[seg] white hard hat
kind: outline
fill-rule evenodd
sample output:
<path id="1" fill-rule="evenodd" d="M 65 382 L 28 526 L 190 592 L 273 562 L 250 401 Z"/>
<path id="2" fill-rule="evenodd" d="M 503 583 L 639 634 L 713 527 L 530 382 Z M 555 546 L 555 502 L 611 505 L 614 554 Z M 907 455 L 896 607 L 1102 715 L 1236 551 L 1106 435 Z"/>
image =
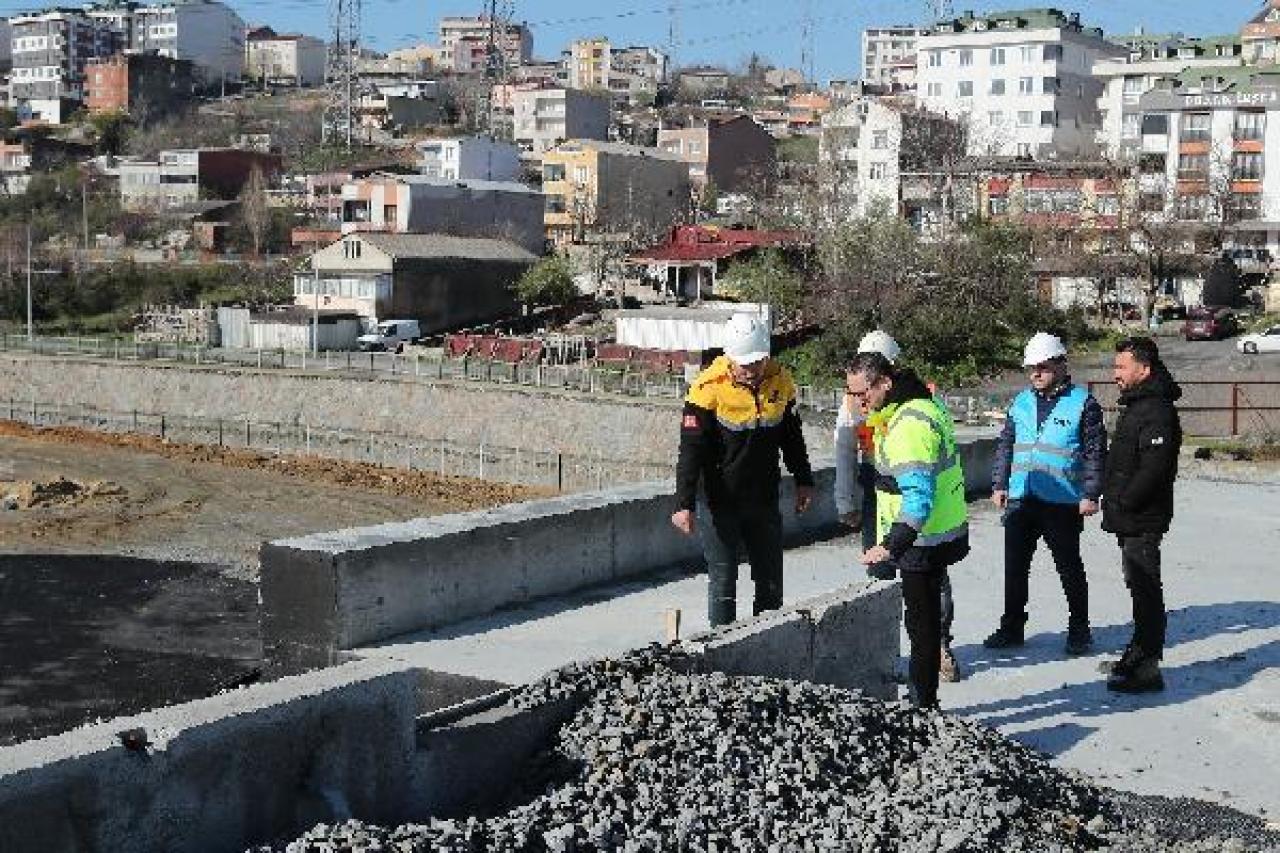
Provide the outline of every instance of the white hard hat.
<path id="1" fill-rule="evenodd" d="M 771 342 L 769 329 L 758 317 L 751 314 L 741 313 L 732 316 L 725 326 L 723 343 L 725 353 L 735 364 L 744 365 L 756 363 L 769 356 Z"/>
<path id="2" fill-rule="evenodd" d="M 878 353 L 884 356 L 889 362 L 896 363 L 901 355 L 900 347 L 894 339 L 886 332 L 879 330 L 875 330 L 865 335 L 859 344 L 858 353 Z"/>
<path id="3" fill-rule="evenodd" d="M 1067 349 L 1059 337 L 1048 333 L 1040 332 L 1034 335 L 1025 346 L 1023 364 L 1027 366 L 1038 365 L 1056 358 L 1064 358 L 1067 354 Z"/>

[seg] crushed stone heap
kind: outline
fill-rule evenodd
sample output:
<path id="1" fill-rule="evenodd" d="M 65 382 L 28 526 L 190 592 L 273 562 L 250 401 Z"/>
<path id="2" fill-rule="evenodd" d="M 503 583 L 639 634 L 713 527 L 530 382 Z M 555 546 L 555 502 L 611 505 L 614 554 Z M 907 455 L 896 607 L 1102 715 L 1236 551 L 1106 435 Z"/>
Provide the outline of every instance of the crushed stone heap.
<path id="1" fill-rule="evenodd" d="M 1082 778 L 1053 768 L 1045 758 L 985 727 L 940 713 L 871 699 L 854 692 L 814 684 L 699 673 L 677 653 L 654 648 L 622 659 L 570 666 L 515 694 L 517 707 L 576 697 L 581 706 L 519 779 L 499 814 L 385 828 L 353 822 L 315 827 L 300 838 L 271 850 L 299 853 L 350 851 L 559 851 L 575 853 L 590 851 L 760 851 L 1075 851 L 1215 851 L 1256 849 L 1237 838 L 1220 837 L 1210 828 L 1174 839 L 1150 812 L 1122 805 Z"/>

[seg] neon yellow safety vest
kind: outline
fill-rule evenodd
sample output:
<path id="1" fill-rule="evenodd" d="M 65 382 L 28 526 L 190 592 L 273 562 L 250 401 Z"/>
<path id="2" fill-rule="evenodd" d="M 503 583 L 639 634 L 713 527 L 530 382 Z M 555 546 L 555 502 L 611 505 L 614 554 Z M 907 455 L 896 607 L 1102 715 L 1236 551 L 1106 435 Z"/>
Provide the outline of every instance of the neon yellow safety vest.
<path id="1" fill-rule="evenodd" d="M 932 398 L 921 398 L 889 406 L 881 410 L 885 425 L 885 432 L 877 431 L 875 461 L 878 474 L 883 481 L 890 478 L 900 486 L 894 493 L 877 486 L 877 538 L 882 542 L 894 522 L 904 523 L 918 531 L 916 546 L 930 547 L 967 536 L 967 507 L 965 499 L 965 479 L 952 419 L 945 409 Z M 909 494 L 904 498 L 901 487 L 915 479 L 926 480 L 923 475 L 932 476 L 932 498 L 927 504 Z"/>

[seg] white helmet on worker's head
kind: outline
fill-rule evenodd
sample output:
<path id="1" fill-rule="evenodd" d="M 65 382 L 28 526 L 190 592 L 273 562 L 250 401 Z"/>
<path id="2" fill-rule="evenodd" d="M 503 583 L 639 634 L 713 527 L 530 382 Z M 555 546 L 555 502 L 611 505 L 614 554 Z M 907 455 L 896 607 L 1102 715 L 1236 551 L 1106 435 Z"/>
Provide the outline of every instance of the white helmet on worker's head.
<path id="1" fill-rule="evenodd" d="M 726 324 L 723 341 L 725 355 L 736 364 L 746 365 L 757 363 L 770 355 L 771 338 L 769 329 L 759 317 L 744 312 L 732 316 Z"/>
<path id="2" fill-rule="evenodd" d="M 858 353 L 877 353 L 883 356 L 890 362 L 896 364 L 901 354 L 900 347 L 891 335 L 881 330 L 874 330 L 863 337 L 858 348 Z"/>
<path id="3" fill-rule="evenodd" d="M 1038 332 L 1027 343 L 1024 349 L 1023 365 L 1029 367 L 1067 356 L 1067 350 L 1061 339 L 1049 333 Z"/>

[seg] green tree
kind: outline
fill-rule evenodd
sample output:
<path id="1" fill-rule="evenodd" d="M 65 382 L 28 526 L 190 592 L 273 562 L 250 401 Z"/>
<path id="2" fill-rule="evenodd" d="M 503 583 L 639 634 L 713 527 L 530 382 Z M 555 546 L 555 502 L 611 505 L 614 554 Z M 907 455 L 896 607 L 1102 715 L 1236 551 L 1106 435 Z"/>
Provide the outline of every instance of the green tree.
<path id="1" fill-rule="evenodd" d="M 767 303 L 773 308 L 779 328 L 789 328 L 795 324 L 805 305 L 808 290 L 805 280 L 782 251 L 770 248 L 749 259 L 733 263 L 718 284 L 718 290 L 748 302 Z"/>
<path id="2" fill-rule="evenodd" d="M 514 292 L 521 302 L 529 306 L 556 306 L 568 303 L 579 296 L 579 291 L 574 281 L 571 267 L 567 258 L 558 255 L 541 259 L 526 271 L 514 286 Z"/>
<path id="3" fill-rule="evenodd" d="M 118 155 L 124 151 L 131 125 L 128 113 L 120 110 L 114 110 L 90 115 L 88 122 L 94 133 L 98 150 L 100 154 Z"/>
<path id="4" fill-rule="evenodd" d="M 698 201 L 699 210 L 706 214 L 713 215 L 718 214 L 719 191 L 713 180 L 708 179 L 700 194 Z"/>

